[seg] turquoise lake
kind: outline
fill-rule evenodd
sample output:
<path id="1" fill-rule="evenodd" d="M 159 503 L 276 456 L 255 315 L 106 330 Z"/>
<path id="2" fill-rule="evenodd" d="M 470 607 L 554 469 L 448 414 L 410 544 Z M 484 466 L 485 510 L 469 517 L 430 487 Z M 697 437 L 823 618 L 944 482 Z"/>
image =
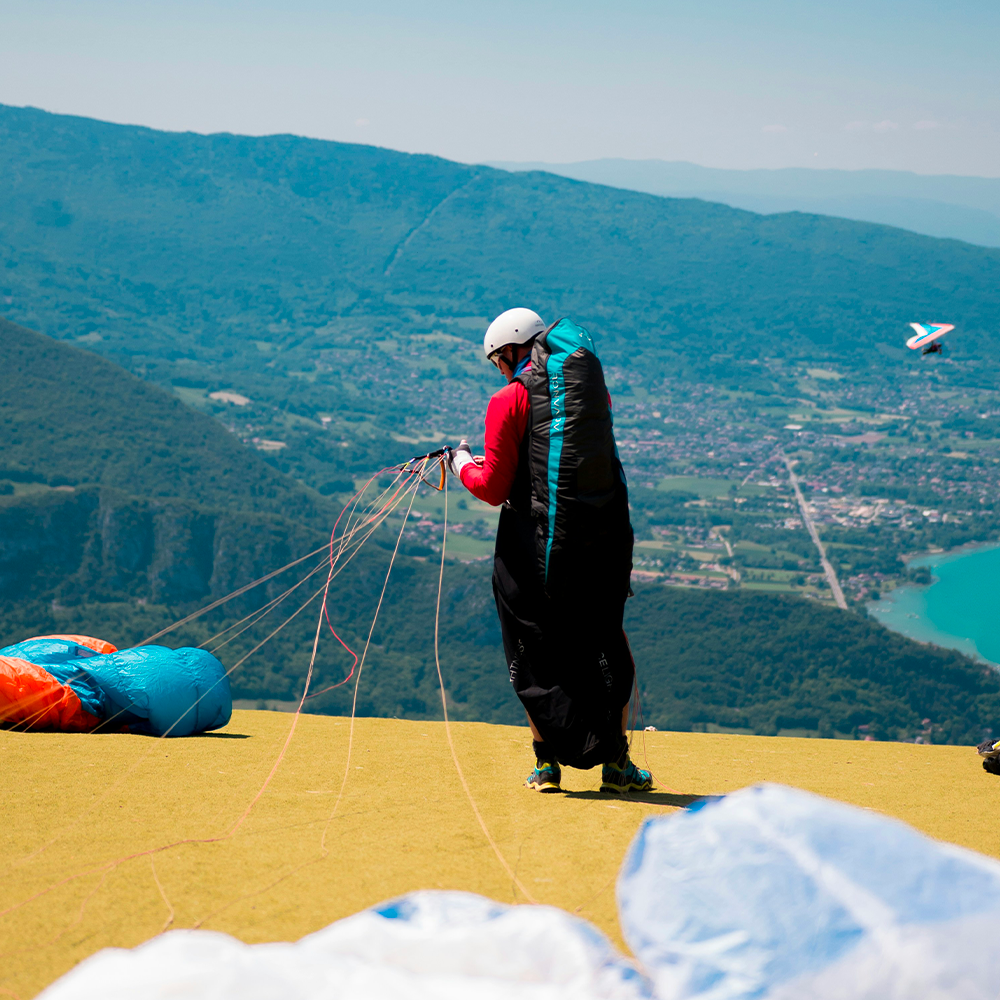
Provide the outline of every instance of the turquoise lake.
<path id="1" fill-rule="evenodd" d="M 905 586 L 889 593 L 881 600 L 868 605 L 869 614 L 889 628 L 917 640 L 955 649 L 976 659 L 985 660 L 1000 666 L 1000 546 L 923 556 L 910 561 L 912 567 L 927 566 L 935 579 L 931 585 L 922 587 Z"/>

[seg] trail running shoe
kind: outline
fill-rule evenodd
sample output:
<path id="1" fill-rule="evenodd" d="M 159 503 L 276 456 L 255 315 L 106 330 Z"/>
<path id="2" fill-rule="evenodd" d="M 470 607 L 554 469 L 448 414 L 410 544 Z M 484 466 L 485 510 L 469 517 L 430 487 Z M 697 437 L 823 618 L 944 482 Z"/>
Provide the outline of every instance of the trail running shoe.
<path id="1" fill-rule="evenodd" d="M 524 784 L 527 788 L 548 793 L 560 791 L 561 771 L 558 763 L 550 763 L 539 760 Z"/>
<path id="2" fill-rule="evenodd" d="M 633 791 L 650 791 L 653 787 L 653 781 L 650 772 L 637 767 L 630 759 L 626 759 L 624 766 L 613 763 L 607 763 L 603 765 L 601 791 L 623 794 Z"/>
<path id="3" fill-rule="evenodd" d="M 984 758 L 982 762 L 983 769 L 992 774 L 1000 775 L 1000 740 L 995 740 L 991 738 L 980 744 L 977 748 L 978 753 Z"/>

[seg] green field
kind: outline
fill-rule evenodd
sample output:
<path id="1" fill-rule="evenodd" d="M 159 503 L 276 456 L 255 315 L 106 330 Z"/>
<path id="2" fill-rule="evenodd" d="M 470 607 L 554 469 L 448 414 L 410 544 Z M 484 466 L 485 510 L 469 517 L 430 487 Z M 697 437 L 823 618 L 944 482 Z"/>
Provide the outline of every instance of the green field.
<path id="1" fill-rule="evenodd" d="M 495 546 L 493 541 L 474 538 L 448 531 L 446 556 L 461 561 L 484 560 L 492 557 Z"/>
<path id="2" fill-rule="evenodd" d="M 781 558 L 796 560 L 802 558 L 793 551 L 776 547 L 772 548 L 761 544 L 745 540 L 740 540 L 733 545 L 734 552 L 741 554 L 751 561 L 755 556 L 772 555 Z"/>
<path id="3" fill-rule="evenodd" d="M 771 488 L 755 484 L 741 485 L 739 480 L 714 478 L 706 478 L 694 476 L 672 476 L 661 479 L 657 484 L 656 489 L 662 492 L 676 491 L 693 493 L 703 499 L 715 499 L 731 496 L 761 496 L 773 492 Z"/>
<path id="4" fill-rule="evenodd" d="M 495 528 L 501 508 L 491 506 L 476 499 L 464 489 L 456 489 L 454 479 L 449 484 L 448 509 L 448 523 L 467 523 L 482 519 Z M 440 492 L 422 491 L 415 506 L 430 519 L 438 521 L 444 520 L 444 496 Z M 436 483 L 436 474 L 427 477 Z"/>
<path id="5" fill-rule="evenodd" d="M 745 577 L 741 581 L 741 590 L 788 594 L 800 592 L 805 588 L 796 587 L 786 582 L 780 581 L 759 580 Z"/>

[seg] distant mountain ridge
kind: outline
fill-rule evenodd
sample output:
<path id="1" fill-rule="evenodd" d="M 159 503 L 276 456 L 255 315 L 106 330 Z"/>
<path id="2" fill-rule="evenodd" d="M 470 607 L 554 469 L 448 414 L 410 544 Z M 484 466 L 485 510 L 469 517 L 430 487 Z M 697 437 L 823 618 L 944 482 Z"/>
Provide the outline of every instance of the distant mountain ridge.
<path id="1" fill-rule="evenodd" d="M 1000 247 L 1000 179 L 949 175 L 921 175 L 905 171 L 867 170 L 852 171 L 798 168 L 739 170 L 711 168 L 683 161 L 607 159 L 562 163 L 492 161 L 486 165 L 512 171 L 544 171 L 582 181 L 668 197 L 704 199 L 763 214 L 798 211 L 895 226 L 929 236 L 957 239 L 988 247 Z"/>
<path id="2" fill-rule="evenodd" d="M 963 326 L 962 351 L 987 361 L 995 355 L 986 345 L 1000 311 L 1000 252 L 842 219 L 796 214 L 761 216 L 702 201 L 662 198 L 567 180 L 546 172 L 512 173 L 368 147 L 279 136 L 257 138 L 166 133 L 0 106 L 0 165 L 6 182 L 0 189 L 0 303 L 12 318 L 59 337 L 94 336 L 90 346 L 137 365 L 202 375 L 207 369 L 251 372 L 270 383 L 315 361 L 316 352 L 386 335 L 430 334 L 440 330 L 474 342 L 487 319 L 515 302 L 530 302 L 546 315 L 574 314 L 600 334 L 602 349 L 628 359 L 644 352 L 640 371 L 655 370 L 666 336 L 690 348 L 687 365 L 755 350 L 760 336 L 795 357 L 830 354 L 846 332 L 861 346 L 899 350 L 900 332 L 914 315 L 944 317 Z M 851 363 L 873 363 L 861 349 Z"/>

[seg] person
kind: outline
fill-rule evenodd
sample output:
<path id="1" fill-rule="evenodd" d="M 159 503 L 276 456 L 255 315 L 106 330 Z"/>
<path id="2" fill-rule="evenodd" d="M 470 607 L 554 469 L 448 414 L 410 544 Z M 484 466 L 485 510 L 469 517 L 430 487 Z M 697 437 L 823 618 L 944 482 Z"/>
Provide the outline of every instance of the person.
<path id="1" fill-rule="evenodd" d="M 524 307 L 505 311 L 490 324 L 484 339 L 484 352 L 508 383 L 491 397 L 485 417 L 485 455 L 475 458 L 466 439 L 449 452 L 449 468 L 475 497 L 500 509 L 492 582 L 511 682 L 528 715 L 537 763 L 524 784 L 540 792 L 560 792 L 561 765 L 583 768 L 602 765 L 601 791 L 622 793 L 652 789 L 652 775 L 630 761 L 626 729 L 635 669 L 622 624 L 631 571 L 633 536 L 629 521 L 627 489 L 611 431 L 610 400 L 596 355 L 577 352 L 592 360 L 583 378 L 592 382 L 590 426 L 607 425 L 599 453 L 589 466 L 607 465 L 601 496 L 578 504 L 579 513 L 561 517 L 559 556 L 552 559 L 552 537 L 540 548 L 540 524 L 556 521 L 555 507 L 547 520 L 539 511 L 539 495 L 546 485 L 538 482 L 537 457 L 549 449 L 547 381 L 539 374 L 550 355 L 536 353 L 537 371 L 533 372 L 533 349 L 555 341 L 554 328 L 564 329 L 592 347 L 589 335 L 566 319 L 548 328 L 538 314 Z M 585 391 L 571 394 L 583 408 Z"/>

